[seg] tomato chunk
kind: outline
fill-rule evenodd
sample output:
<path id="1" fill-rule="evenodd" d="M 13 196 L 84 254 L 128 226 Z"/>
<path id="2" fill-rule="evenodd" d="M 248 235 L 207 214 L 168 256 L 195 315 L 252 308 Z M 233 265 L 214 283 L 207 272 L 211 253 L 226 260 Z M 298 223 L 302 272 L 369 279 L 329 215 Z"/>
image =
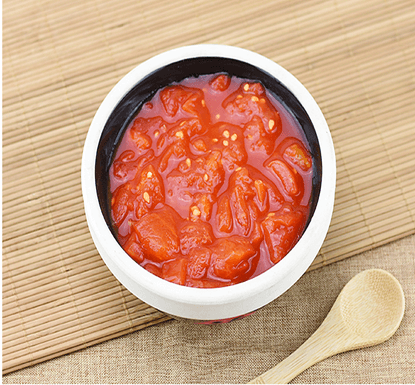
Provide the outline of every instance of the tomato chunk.
<path id="1" fill-rule="evenodd" d="M 221 232 L 225 232 L 227 233 L 231 232 L 231 231 L 233 227 L 233 222 L 232 213 L 228 197 L 224 196 L 219 202 L 217 213 L 216 222 L 217 220 L 217 227 Z"/>
<path id="2" fill-rule="evenodd" d="M 134 120 L 129 132 L 130 132 L 130 138 L 135 142 L 137 134 L 147 134 L 152 135 L 156 131 L 163 131 L 165 128 L 166 122 L 159 116 L 148 118 L 138 117 Z"/>
<path id="3" fill-rule="evenodd" d="M 206 222 L 210 220 L 212 212 L 213 206 L 213 199 L 212 194 L 200 193 L 195 194 L 193 199 L 193 203 L 190 208 L 189 217 L 196 219 L 201 219 Z"/>
<path id="4" fill-rule="evenodd" d="M 223 183 L 225 174 L 224 170 L 220 162 L 220 152 L 214 151 L 206 156 L 201 156 L 194 159 L 187 158 L 180 163 L 178 168 L 169 173 L 166 178 L 168 183 L 169 189 L 172 195 L 176 195 L 181 196 L 188 193 L 192 196 L 197 193 L 208 194 L 216 193 Z"/>
<path id="5" fill-rule="evenodd" d="M 159 203 L 164 202 L 164 192 L 163 183 L 161 178 L 153 165 L 150 164 L 137 173 L 137 175 L 133 183 L 135 184 L 134 188 L 136 205 L 136 214 L 137 218 L 140 218 Z"/>
<path id="6" fill-rule="evenodd" d="M 129 176 L 134 176 L 135 174 L 134 159 L 136 155 L 135 151 L 130 150 L 126 150 L 114 161 L 112 166 L 113 170 L 113 175 L 119 179 L 123 179 Z"/>
<path id="7" fill-rule="evenodd" d="M 264 127 L 264 124 L 262 120 L 259 116 L 255 115 L 244 127 L 244 136 L 248 147 L 251 151 L 256 152 L 261 152 L 265 153 L 269 155 L 273 152 L 275 141 L 278 137 L 277 133 L 268 134 Z"/>
<path id="8" fill-rule="evenodd" d="M 134 141 L 136 145 L 138 150 L 144 151 L 150 148 L 152 144 L 151 138 L 147 135 L 143 133 L 139 132 L 138 132 L 134 134 Z"/>
<path id="9" fill-rule="evenodd" d="M 207 270 L 210 265 L 211 252 L 209 248 L 205 247 L 199 247 L 191 250 L 189 257 L 189 262 L 187 266 L 187 271 L 188 277 L 198 279 L 206 277 Z"/>
<path id="10" fill-rule="evenodd" d="M 160 92 L 160 98 L 166 112 L 170 117 L 175 117 L 180 108 L 186 113 L 194 116 L 198 116 L 203 120 L 208 120 L 210 116 L 205 104 L 203 93 L 200 89 L 187 87 L 185 86 L 177 85 L 173 86 L 167 87 Z"/>
<path id="11" fill-rule="evenodd" d="M 267 204 L 267 200 L 269 187 L 266 183 L 261 180 L 257 179 L 254 183 L 257 201 L 259 210 L 262 212 L 266 210 L 268 205 Z"/>
<path id="12" fill-rule="evenodd" d="M 215 143 L 212 147 L 216 150 L 221 152 L 222 156 L 221 157 L 223 163 L 227 169 L 231 171 L 246 163 L 248 156 L 245 149 L 242 131 L 239 127 L 231 124 L 220 122 L 211 127 L 211 131 L 215 137 Z"/>
<path id="13" fill-rule="evenodd" d="M 175 260 L 169 261 L 164 263 L 162 267 L 162 278 L 166 280 L 183 286 L 186 280 L 187 260 L 183 258 Z"/>
<path id="14" fill-rule="evenodd" d="M 263 231 L 260 224 L 256 221 L 255 220 L 254 227 L 254 228 L 249 237 L 249 240 L 252 245 L 256 248 L 260 245 L 264 238 L 264 236 Z"/>
<path id="15" fill-rule="evenodd" d="M 201 123 L 200 119 L 196 118 L 190 118 L 192 119 L 187 119 L 181 120 L 179 124 L 172 129 L 171 132 L 174 133 L 174 136 L 177 137 L 177 133 L 180 131 L 184 132 L 185 137 L 191 137 L 197 134 L 201 134 L 206 131 L 206 126 Z"/>
<path id="16" fill-rule="evenodd" d="M 282 213 L 270 213 L 268 217 L 262 222 L 262 226 L 266 243 L 271 261 L 275 264 L 281 260 L 292 248 L 300 237 L 301 233 L 300 233 L 304 225 L 304 218 L 302 213 L 298 211 L 282 210 Z"/>
<path id="17" fill-rule="evenodd" d="M 122 223 L 126 217 L 128 212 L 134 210 L 134 195 L 131 190 L 131 186 L 128 184 L 119 186 L 113 194 L 113 197 L 111 203 L 111 209 L 112 217 L 114 221 L 116 226 L 119 227 Z"/>
<path id="18" fill-rule="evenodd" d="M 253 229 L 254 224 L 257 219 L 260 212 L 265 210 L 269 205 L 267 199 L 267 189 L 264 184 L 260 190 L 260 199 L 262 199 L 262 204 L 257 198 L 258 193 L 257 186 L 259 186 L 258 181 L 254 181 L 251 177 L 249 172 L 246 168 L 241 167 L 232 174 L 227 191 L 220 197 L 216 214 L 216 221 L 218 229 L 222 232 L 230 233 L 232 229 L 236 229 L 240 235 L 248 236 Z"/>
<path id="19" fill-rule="evenodd" d="M 238 91 L 229 96 L 224 102 L 224 107 L 229 114 L 244 117 L 244 124 L 251 120 L 255 116 L 257 116 L 263 120 L 264 128 L 267 133 L 275 133 L 279 135 L 282 128 L 282 123 L 281 118 L 277 110 L 272 105 L 265 94 L 265 91 L 263 87 L 260 83 L 248 83 L 248 82 L 241 85 Z"/>
<path id="20" fill-rule="evenodd" d="M 161 268 L 151 263 L 148 263 L 144 265 L 144 268 L 151 273 L 161 278 L 162 278 L 162 275 Z"/>
<path id="21" fill-rule="evenodd" d="M 241 186 L 235 186 L 232 192 L 231 199 L 231 205 L 234 215 L 236 223 L 241 230 L 243 235 L 247 236 L 250 230 L 251 222 L 250 214 L 246 200 L 245 195 Z"/>
<path id="22" fill-rule="evenodd" d="M 286 193 L 292 196 L 298 195 L 300 191 L 298 182 L 298 178 L 296 170 L 290 168 L 285 162 L 279 160 L 275 160 L 268 163 L 267 167 L 274 173 L 281 182 Z"/>
<path id="23" fill-rule="evenodd" d="M 208 148 L 205 141 L 203 139 L 199 138 L 195 140 L 192 144 L 195 150 L 201 153 L 206 153 L 208 150 Z"/>
<path id="24" fill-rule="evenodd" d="M 171 211 L 165 208 L 144 215 L 139 221 L 133 223 L 134 230 L 137 234 L 144 251 L 151 259 L 157 262 L 169 260 L 174 254 L 179 252 L 179 238 L 176 227 L 176 221 Z"/>
<path id="25" fill-rule="evenodd" d="M 237 186 L 239 186 L 244 195 L 251 197 L 255 195 L 253 188 L 254 188 L 254 181 L 252 177 L 251 178 L 250 173 L 247 168 L 243 167 L 239 167 L 241 168 L 236 169 L 232 176 L 231 175 L 229 186 L 233 189 Z"/>
<path id="26" fill-rule="evenodd" d="M 144 258 L 144 254 L 139 242 L 139 240 L 137 234 L 133 232 L 128 239 L 126 243 L 123 247 L 123 248 L 132 259 L 139 263 L 143 262 Z"/>
<path id="27" fill-rule="evenodd" d="M 233 236 L 231 237 L 218 239 L 216 243 L 211 247 L 212 253 L 212 263 L 215 274 L 219 277 L 225 279 L 233 279 L 246 272 L 249 268 L 248 259 L 256 254 L 256 252 L 254 248 L 246 238 L 238 236 Z"/>
<path id="28" fill-rule="evenodd" d="M 285 149 L 284 153 L 284 157 L 295 165 L 299 167 L 304 171 L 308 171 L 312 166 L 312 160 L 310 155 L 306 149 L 298 143 L 295 143 Z"/>
<path id="29" fill-rule="evenodd" d="M 189 96 L 189 92 L 186 87 L 180 86 L 170 86 L 172 87 L 167 87 L 160 92 L 160 98 L 167 114 L 172 117 L 175 116 L 178 111 L 180 106 L 185 102 Z"/>
<path id="30" fill-rule="evenodd" d="M 223 91 L 227 90 L 231 82 L 231 78 L 227 75 L 223 74 L 220 74 L 212 79 L 209 83 L 210 86 L 216 91 Z"/>
<path id="31" fill-rule="evenodd" d="M 191 95 L 182 106 L 183 111 L 193 116 L 198 116 L 201 121 L 206 122 L 210 122 L 210 114 L 206 107 L 206 103 L 204 99 L 203 92 L 199 90 Z"/>
<path id="32" fill-rule="evenodd" d="M 212 229 L 210 224 L 205 222 L 200 221 L 194 222 L 188 221 L 181 229 L 179 234 L 180 240 L 180 244 L 181 252 L 185 255 L 189 253 L 191 249 L 203 245 L 207 245 L 213 243 L 213 234 Z"/>

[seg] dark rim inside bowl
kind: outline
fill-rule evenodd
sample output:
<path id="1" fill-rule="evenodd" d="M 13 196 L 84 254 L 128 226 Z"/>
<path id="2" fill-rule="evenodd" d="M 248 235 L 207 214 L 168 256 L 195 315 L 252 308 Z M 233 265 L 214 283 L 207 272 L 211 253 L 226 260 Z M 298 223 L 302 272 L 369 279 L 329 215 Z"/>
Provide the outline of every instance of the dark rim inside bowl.
<path id="1" fill-rule="evenodd" d="M 264 86 L 292 115 L 297 121 L 302 129 L 308 143 L 314 161 L 313 163 L 312 196 L 310 204 L 310 214 L 304 231 L 305 231 L 314 213 L 320 192 L 322 172 L 321 154 L 317 136 L 313 125 L 306 111 L 297 99 L 283 84 L 268 73 L 250 64 L 233 59 L 217 57 L 199 57 L 179 61 L 160 68 L 146 76 L 127 93 L 112 112 L 106 123 L 101 135 L 97 151 L 95 170 L 96 188 L 100 207 L 108 227 L 116 238 L 115 231 L 113 227 L 110 213 L 109 170 L 118 145 L 126 128 L 145 102 L 149 101 L 158 90 L 175 82 L 179 82 L 186 78 L 215 73 L 226 73 L 230 75 L 261 82 Z"/>

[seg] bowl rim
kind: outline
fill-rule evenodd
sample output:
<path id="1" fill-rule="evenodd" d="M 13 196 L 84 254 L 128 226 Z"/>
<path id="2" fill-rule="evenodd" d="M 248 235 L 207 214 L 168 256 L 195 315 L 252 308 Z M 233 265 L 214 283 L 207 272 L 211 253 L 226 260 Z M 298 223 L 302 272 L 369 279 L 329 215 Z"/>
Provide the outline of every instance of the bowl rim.
<path id="1" fill-rule="evenodd" d="M 336 179 L 336 163 L 333 143 L 327 123 L 319 107 L 307 89 L 289 72 L 273 61 L 257 53 L 241 48 L 227 45 L 207 44 L 201 44 L 180 47 L 158 54 L 136 66 L 119 81 L 107 95 L 99 107 L 92 121 L 86 138 L 82 157 L 81 174 L 82 191 L 87 222 L 94 242 L 102 258 L 116 278 L 132 293 L 150 305 L 174 315 L 194 318 L 194 311 L 175 312 L 175 307 L 203 306 L 216 308 L 236 302 L 241 303 L 248 298 L 257 298 L 262 292 L 273 291 L 272 297 L 276 298 L 291 287 L 305 272 L 313 261 L 322 245 L 328 230 L 333 210 Z M 126 94 L 146 76 L 161 67 L 186 59 L 198 57 L 217 57 L 233 59 L 248 63 L 261 69 L 277 79 L 291 91 L 305 109 L 313 125 L 320 146 L 322 167 L 321 187 L 314 214 L 301 238 L 289 253 L 277 264 L 261 274 L 244 282 L 231 286 L 216 288 L 196 288 L 178 285 L 153 275 L 134 261 L 122 248 L 109 229 L 101 211 L 96 190 L 95 169 L 96 155 L 102 131 L 112 111 Z M 256 307 L 250 306 L 247 312 L 255 310 L 269 302 L 269 295 L 266 303 L 258 302 Z M 235 310 L 230 306 L 228 311 L 224 310 L 220 314 L 234 316 Z M 216 315 L 205 314 L 203 319 L 214 319 Z M 165 300 L 175 302 L 175 306 L 165 305 Z M 303 250 L 309 250 L 304 255 Z"/>

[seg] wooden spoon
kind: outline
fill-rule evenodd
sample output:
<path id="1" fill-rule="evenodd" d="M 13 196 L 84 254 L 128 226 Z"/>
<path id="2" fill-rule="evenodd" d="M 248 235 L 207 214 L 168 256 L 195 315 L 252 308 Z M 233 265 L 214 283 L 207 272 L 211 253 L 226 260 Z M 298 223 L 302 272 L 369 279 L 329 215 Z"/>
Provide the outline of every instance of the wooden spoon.
<path id="1" fill-rule="evenodd" d="M 361 272 L 348 282 L 339 295 L 328 315 L 321 325 L 307 341 L 288 357 L 276 366 L 250 382 L 251 384 L 280 383 L 287 383 L 310 366 L 324 359 L 336 354 L 355 349 L 367 347 L 382 343 L 390 338 L 399 327 L 404 313 L 405 301 L 401 284 L 389 273 L 380 269 L 372 269 Z"/>

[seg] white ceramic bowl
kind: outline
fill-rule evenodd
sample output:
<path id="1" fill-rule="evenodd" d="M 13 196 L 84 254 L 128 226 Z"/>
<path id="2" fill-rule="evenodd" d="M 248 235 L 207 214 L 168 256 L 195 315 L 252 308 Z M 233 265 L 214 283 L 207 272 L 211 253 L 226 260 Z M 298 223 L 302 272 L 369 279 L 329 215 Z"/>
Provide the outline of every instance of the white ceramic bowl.
<path id="1" fill-rule="evenodd" d="M 251 312 L 274 300 L 292 286 L 305 272 L 316 256 L 326 236 L 331 218 L 334 201 L 336 178 L 335 154 L 331 136 L 325 118 L 312 96 L 296 78 L 276 63 L 260 55 L 244 49 L 219 45 L 196 45 L 174 49 L 156 56 L 140 64 L 119 81 L 101 104 L 91 124 L 85 143 L 82 161 L 82 188 L 86 217 L 93 240 L 102 258 L 115 277 L 133 294 L 148 304 L 173 316 L 197 320 L 216 320 L 231 319 Z M 277 264 L 265 272 L 245 282 L 228 287 L 207 289 L 186 287 L 166 281 L 148 272 L 127 255 L 118 243 L 111 230 L 103 196 L 107 181 L 105 173 L 108 169 L 114 145 L 126 123 L 136 112 L 139 104 L 158 88 L 191 75 L 223 71 L 250 79 L 259 77 L 266 87 L 290 107 L 305 132 L 317 163 L 318 175 L 315 179 L 313 213 L 304 233 L 293 249 Z"/>

